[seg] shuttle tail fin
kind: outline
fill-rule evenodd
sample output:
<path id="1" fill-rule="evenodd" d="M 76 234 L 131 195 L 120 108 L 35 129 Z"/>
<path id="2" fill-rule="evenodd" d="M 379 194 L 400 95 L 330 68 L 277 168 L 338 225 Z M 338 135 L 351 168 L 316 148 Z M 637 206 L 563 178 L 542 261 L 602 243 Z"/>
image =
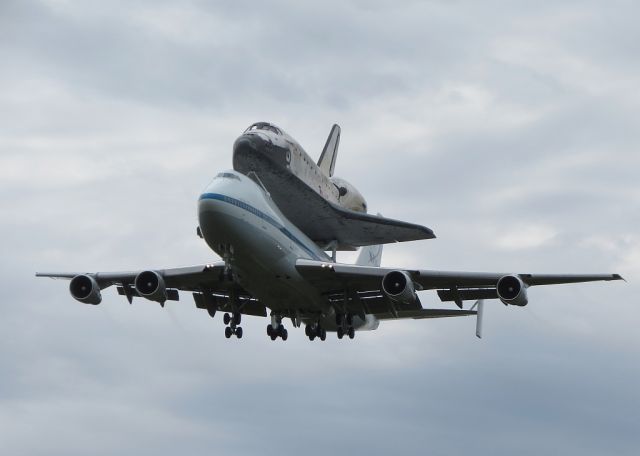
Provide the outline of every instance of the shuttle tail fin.
<path id="1" fill-rule="evenodd" d="M 341 131 L 339 125 L 334 124 L 328 137 L 321 155 L 318 162 L 319 167 L 327 176 L 331 177 L 334 171 Z"/>

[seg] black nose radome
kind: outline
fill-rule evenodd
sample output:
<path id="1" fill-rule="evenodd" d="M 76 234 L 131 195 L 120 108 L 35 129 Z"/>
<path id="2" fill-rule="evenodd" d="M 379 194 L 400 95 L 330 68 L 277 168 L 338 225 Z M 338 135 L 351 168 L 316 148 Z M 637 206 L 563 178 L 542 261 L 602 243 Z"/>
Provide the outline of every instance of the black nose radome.
<path id="1" fill-rule="evenodd" d="M 253 153 L 260 152 L 265 153 L 267 148 L 267 141 L 255 134 L 244 134 L 238 137 L 233 146 L 234 154 L 241 153 Z"/>

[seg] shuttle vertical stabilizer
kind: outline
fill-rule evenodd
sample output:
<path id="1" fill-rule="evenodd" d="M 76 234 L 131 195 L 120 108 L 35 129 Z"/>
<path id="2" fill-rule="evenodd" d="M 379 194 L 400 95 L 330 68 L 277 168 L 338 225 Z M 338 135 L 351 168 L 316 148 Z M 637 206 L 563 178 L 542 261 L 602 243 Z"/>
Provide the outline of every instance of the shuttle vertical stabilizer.
<path id="1" fill-rule="evenodd" d="M 331 130 L 321 155 L 318 162 L 318 166 L 325 175 L 329 177 L 333 176 L 341 132 L 340 125 L 334 124 Z"/>

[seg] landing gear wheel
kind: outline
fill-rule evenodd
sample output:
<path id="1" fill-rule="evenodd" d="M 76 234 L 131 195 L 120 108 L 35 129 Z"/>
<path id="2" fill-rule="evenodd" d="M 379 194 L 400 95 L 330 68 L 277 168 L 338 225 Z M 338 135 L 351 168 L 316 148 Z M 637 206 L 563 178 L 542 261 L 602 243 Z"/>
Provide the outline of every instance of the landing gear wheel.
<path id="1" fill-rule="evenodd" d="M 240 325 L 241 321 L 241 313 L 237 312 L 234 312 L 232 319 L 233 319 L 233 324 L 237 326 L 238 325 Z"/>
<path id="2" fill-rule="evenodd" d="M 284 328 L 281 334 L 281 337 L 283 341 L 286 341 L 288 337 L 288 331 L 285 329 Z"/>
<path id="3" fill-rule="evenodd" d="M 225 329 L 225 337 L 228 339 L 232 336 L 233 332 L 233 330 L 229 327 L 227 326 Z"/>
<path id="4" fill-rule="evenodd" d="M 273 327 L 270 323 L 267 327 L 267 335 L 271 337 L 274 334 Z"/>
<path id="5" fill-rule="evenodd" d="M 311 341 L 315 341 L 314 340 L 316 337 L 316 335 L 312 333 L 309 336 L 309 340 Z"/>
<path id="6" fill-rule="evenodd" d="M 350 327 L 347 332 L 350 339 L 354 339 L 355 335 L 355 331 L 353 327 Z"/>
<path id="7" fill-rule="evenodd" d="M 270 336 L 271 340 L 274 341 L 275 341 L 278 336 L 276 335 L 278 334 L 272 333 Z"/>
<path id="8" fill-rule="evenodd" d="M 308 337 L 310 337 L 311 333 L 310 328 L 311 330 L 310 326 L 306 325 L 305 328 L 305 335 Z"/>
<path id="9" fill-rule="evenodd" d="M 242 327 L 236 327 L 235 334 L 238 339 L 241 339 L 243 335 L 243 331 Z"/>
<path id="10" fill-rule="evenodd" d="M 338 327 L 337 331 L 337 335 L 338 339 L 342 339 L 344 335 L 344 329 L 342 327 Z"/>
<path id="11" fill-rule="evenodd" d="M 325 341 L 326 339 L 326 331 L 323 327 L 320 332 L 320 333 L 319 337 L 321 341 Z"/>
<path id="12" fill-rule="evenodd" d="M 231 320 L 231 316 L 227 313 L 225 313 L 223 319 L 223 321 L 225 325 L 229 325 L 229 324 Z"/>

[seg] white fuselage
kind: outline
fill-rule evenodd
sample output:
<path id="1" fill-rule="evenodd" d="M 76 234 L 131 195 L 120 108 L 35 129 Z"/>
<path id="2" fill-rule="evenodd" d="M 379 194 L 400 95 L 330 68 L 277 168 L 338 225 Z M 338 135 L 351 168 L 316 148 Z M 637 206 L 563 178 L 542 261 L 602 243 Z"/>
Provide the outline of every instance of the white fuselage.
<path id="1" fill-rule="evenodd" d="M 199 199 L 198 209 L 199 225 L 203 238 L 212 249 L 227 261 L 233 272 L 234 280 L 244 289 L 273 311 L 287 310 L 299 315 L 301 320 L 307 322 L 321 320 L 326 329 L 332 329 L 331 321 L 335 311 L 329 305 L 327 299 L 298 274 L 295 266 L 298 259 L 306 259 L 331 262 L 331 258 L 303 233 L 285 218 L 266 192 L 251 179 L 235 171 L 226 171 L 219 174 L 207 187 Z M 372 326 L 373 321 L 358 320 L 357 327 Z"/>

